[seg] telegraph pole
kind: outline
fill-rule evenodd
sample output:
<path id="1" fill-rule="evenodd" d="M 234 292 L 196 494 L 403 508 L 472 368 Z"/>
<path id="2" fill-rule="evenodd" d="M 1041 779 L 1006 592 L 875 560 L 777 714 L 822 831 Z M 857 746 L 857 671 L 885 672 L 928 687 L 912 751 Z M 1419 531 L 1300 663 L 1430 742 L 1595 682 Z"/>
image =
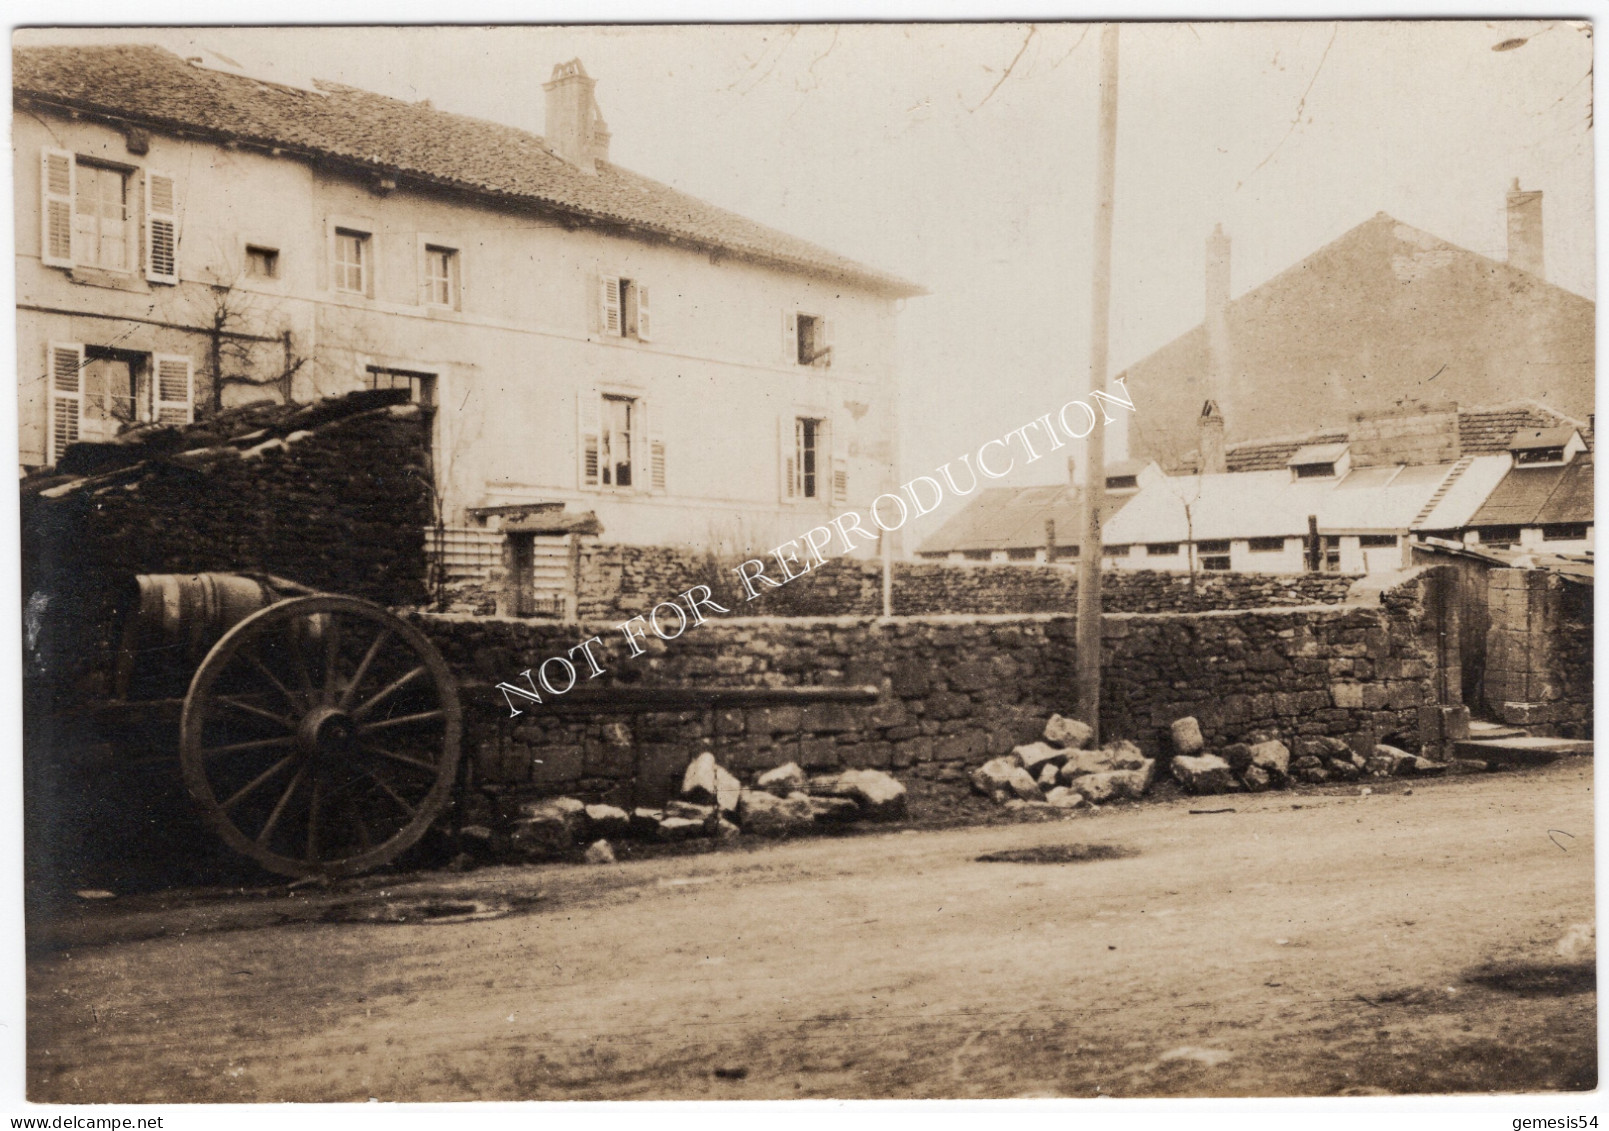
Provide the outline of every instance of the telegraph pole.
<path id="1" fill-rule="evenodd" d="M 1101 34 L 1100 98 L 1096 172 L 1096 208 L 1094 222 L 1089 382 L 1089 392 L 1106 391 L 1109 347 L 1109 319 L 1114 199 L 1118 80 L 1118 25 L 1106 23 Z M 1076 633 L 1079 717 L 1095 730 L 1092 742 L 1100 743 L 1101 665 L 1101 575 L 1102 553 L 1101 506 L 1104 494 L 1104 423 L 1097 423 L 1086 440 L 1086 474 L 1082 497 L 1082 525 Z"/>

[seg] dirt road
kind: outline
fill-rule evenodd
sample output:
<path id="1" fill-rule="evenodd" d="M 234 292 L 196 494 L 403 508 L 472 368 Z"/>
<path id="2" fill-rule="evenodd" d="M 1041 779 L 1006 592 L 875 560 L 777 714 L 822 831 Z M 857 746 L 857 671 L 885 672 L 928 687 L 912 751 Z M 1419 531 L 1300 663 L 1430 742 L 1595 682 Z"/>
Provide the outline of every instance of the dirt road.
<path id="1" fill-rule="evenodd" d="M 1525 773 L 1389 784 L 1364 798 L 1356 789 L 1149 804 L 1052 823 L 818 840 L 599 868 L 497 869 L 353 893 L 204 901 L 165 911 L 109 905 L 55 932 L 66 948 L 37 952 L 29 964 L 29 1098 L 40 1102 L 180 1101 L 1232 1095 L 1583 1089 L 1596 1086 L 1595 984 L 1590 946 L 1573 960 L 1556 952 L 1561 935 L 1593 918 L 1592 762 L 1579 758 Z M 435 900 L 439 911 L 466 910 L 476 901 L 512 900 L 517 913 L 479 920 L 396 923 L 303 920 L 380 917 L 404 899 Z M 1133 856 L 1064 864 L 977 862 L 982 853 L 1066 844 L 1122 845 Z"/>

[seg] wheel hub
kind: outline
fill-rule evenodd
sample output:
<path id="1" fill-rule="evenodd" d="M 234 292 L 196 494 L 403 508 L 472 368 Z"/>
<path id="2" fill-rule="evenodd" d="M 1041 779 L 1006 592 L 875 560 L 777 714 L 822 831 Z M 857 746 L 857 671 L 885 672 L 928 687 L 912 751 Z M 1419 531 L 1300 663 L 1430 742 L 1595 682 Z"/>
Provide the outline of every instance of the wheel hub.
<path id="1" fill-rule="evenodd" d="M 309 756 L 344 754 L 352 749 L 356 735 L 356 724 L 348 713 L 335 707 L 325 705 L 314 708 L 302 719 L 297 736 L 299 747 Z"/>

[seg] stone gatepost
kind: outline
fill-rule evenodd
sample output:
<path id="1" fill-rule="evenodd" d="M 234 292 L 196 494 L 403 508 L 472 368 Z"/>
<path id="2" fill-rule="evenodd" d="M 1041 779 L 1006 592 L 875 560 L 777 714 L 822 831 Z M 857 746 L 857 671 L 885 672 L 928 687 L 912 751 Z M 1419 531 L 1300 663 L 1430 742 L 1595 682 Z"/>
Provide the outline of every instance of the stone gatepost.
<path id="1" fill-rule="evenodd" d="M 1548 725 L 1559 721 L 1564 684 L 1563 671 L 1570 658 L 1561 653 L 1561 642 L 1567 639 L 1565 631 L 1564 579 L 1554 572 L 1536 569 L 1505 568 L 1490 570 L 1487 581 L 1489 623 L 1485 676 L 1485 703 L 1502 721 L 1511 725 Z"/>

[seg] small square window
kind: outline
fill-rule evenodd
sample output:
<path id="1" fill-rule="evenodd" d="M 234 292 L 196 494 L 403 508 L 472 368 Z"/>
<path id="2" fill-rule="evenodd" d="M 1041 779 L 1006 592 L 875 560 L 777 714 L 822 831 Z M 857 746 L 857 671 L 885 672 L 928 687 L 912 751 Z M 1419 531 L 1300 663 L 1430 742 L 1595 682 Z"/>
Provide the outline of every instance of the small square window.
<path id="1" fill-rule="evenodd" d="M 1231 567 L 1230 557 L 1226 555 L 1214 555 L 1201 557 L 1201 568 L 1206 571 L 1229 571 Z"/>
<path id="2" fill-rule="evenodd" d="M 248 245 L 246 249 L 246 259 L 247 275 L 252 278 L 275 279 L 279 277 L 279 250 L 272 248 L 254 245 Z"/>
<path id="3" fill-rule="evenodd" d="M 827 319 L 816 315 L 798 314 L 795 319 L 796 331 L 796 362 L 801 365 L 826 367 L 831 365 L 832 348 L 828 338 Z"/>

